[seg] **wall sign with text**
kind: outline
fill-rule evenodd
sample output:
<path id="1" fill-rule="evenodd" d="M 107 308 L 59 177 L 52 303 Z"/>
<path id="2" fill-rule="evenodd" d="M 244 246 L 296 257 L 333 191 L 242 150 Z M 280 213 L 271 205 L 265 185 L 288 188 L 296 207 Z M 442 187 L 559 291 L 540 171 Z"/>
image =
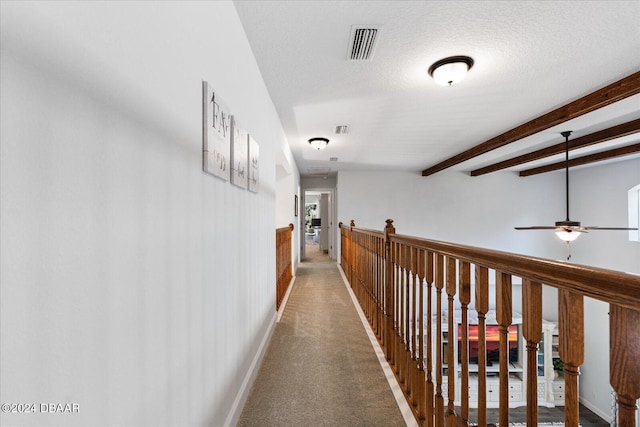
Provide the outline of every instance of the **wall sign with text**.
<path id="1" fill-rule="evenodd" d="M 227 181 L 241 188 L 257 193 L 259 189 L 259 148 L 258 144 L 245 129 L 241 127 L 236 116 L 232 116 L 226 104 L 207 82 L 203 80 L 202 84 L 203 92 L 203 171 Z"/>
<path id="2" fill-rule="evenodd" d="M 231 119 L 229 109 L 220 97 L 206 81 L 203 81 L 203 171 L 228 181 L 230 177 L 230 157 L 231 135 L 230 123 Z"/>

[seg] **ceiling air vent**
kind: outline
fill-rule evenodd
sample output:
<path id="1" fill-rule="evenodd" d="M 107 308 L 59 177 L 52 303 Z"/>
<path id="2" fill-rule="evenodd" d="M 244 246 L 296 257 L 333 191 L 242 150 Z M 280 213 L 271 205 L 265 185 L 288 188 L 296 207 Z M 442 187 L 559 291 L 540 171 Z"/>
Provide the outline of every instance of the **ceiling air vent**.
<path id="1" fill-rule="evenodd" d="M 335 134 L 347 134 L 348 132 L 348 126 L 346 125 L 337 125 L 335 128 Z"/>
<path id="2" fill-rule="evenodd" d="M 371 59 L 375 50 L 376 44 L 382 27 L 378 25 L 356 25 L 352 26 L 347 55 L 347 59 L 353 61 L 363 61 Z"/>
<path id="3" fill-rule="evenodd" d="M 337 162 L 338 161 L 338 157 L 330 157 L 330 158 L 329 160 L 333 162 Z"/>

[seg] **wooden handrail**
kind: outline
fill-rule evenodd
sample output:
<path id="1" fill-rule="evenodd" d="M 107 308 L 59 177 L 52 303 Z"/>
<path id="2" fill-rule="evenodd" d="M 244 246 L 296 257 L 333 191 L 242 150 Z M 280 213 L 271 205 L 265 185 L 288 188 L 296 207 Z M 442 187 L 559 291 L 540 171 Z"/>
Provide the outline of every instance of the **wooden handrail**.
<path id="1" fill-rule="evenodd" d="M 379 341 L 419 425 L 428 426 L 469 425 L 469 394 L 473 384 L 477 408 L 477 426 L 487 426 L 487 405 L 499 403 L 499 423 L 508 424 L 508 408 L 512 399 L 519 404 L 527 404 L 527 421 L 530 426 L 537 423 L 537 407 L 539 394 L 545 400 L 557 393 L 564 397 L 566 426 L 578 426 L 578 375 L 584 356 L 584 296 L 610 303 L 610 383 L 617 394 L 619 426 L 635 426 L 635 400 L 640 398 L 640 344 L 640 276 L 599 268 L 396 234 L 392 219 L 388 220 L 384 232 L 355 226 L 353 219 L 347 228 L 341 223 L 341 265 Z M 558 330 L 559 343 L 552 344 L 566 366 L 561 391 L 552 390 L 548 371 L 544 374 L 541 387 L 538 372 L 538 351 L 543 324 L 547 331 L 546 368 L 551 364 L 551 329 Z M 559 296 L 557 327 L 542 320 L 542 284 L 556 288 Z M 499 330 L 500 366 L 491 368 L 497 378 L 488 380 L 488 351 L 486 325 L 495 325 Z M 472 382 L 469 358 L 469 318 L 473 313 L 477 330 L 477 372 Z M 522 278 L 522 319 L 513 321 L 512 276 Z M 513 324 L 522 333 L 517 336 L 523 347 L 515 363 L 522 365 L 515 372 L 511 368 L 510 330 Z M 490 311 L 489 270 L 496 272 L 495 312 Z M 471 310 L 471 268 L 475 271 L 475 308 Z M 456 329 L 460 329 L 458 343 L 464 357 L 454 356 Z M 461 310 L 454 310 L 456 297 Z M 457 364 L 459 376 L 453 375 Z M 513 379 L 512 372 L 521 373 Z"/>
<path id="2" fill-rule="evenodd" d="M 392 237 L 392 241 L 434 251 L 460 260 L 482 265 L 492 269 L 496 269 L 509 274 L 525 278 L 558 288 L 580 293 L 585 296 L 635 310 L 640 311 L 640 276 L 617 271 L 522 255 L 475 247 L 455 244 L 397 234 Z"/>
<path id="3" fill-rule="evenodd" d="M 276 229 L 276 310 L 278 310 L 286 293 L 290 282 L 293 276 L 292 265 L 292 233 L 294 229 L 294 225 L 289 223 L 289 226 Z"/>

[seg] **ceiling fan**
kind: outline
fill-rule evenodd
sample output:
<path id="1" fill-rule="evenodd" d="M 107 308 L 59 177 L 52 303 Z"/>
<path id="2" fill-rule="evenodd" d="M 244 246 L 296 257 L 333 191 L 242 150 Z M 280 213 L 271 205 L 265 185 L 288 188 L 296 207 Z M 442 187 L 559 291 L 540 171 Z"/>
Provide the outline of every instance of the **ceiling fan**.
<path id="1" fill-rule="evenodd" d="M 579 221 L 571 221 L 569 217 L 569 137 L 572 131 L 565 131 L 560 133 L 565 139 L 565 173 L 566 195 L 566 220 L 555 222 L 555 226 L 541 226 L 519 227 L 515 227 L 516 230 L 555 230 L 557 236 L 562 240 L 568 243 L 577 239 L 583 233 L 588 233 L 588 230 L 637 230 L 637 228 L 611 227 L 583 226 Z"/>

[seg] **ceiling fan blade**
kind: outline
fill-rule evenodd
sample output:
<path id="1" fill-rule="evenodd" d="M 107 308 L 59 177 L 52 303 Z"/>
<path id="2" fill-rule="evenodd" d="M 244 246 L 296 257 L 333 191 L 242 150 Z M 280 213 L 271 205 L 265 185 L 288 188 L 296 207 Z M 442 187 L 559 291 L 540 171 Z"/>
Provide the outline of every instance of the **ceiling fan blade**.
<path id="1" fill-rule="evenodd" d="M 513 227 L 517 230 L 554 230 L 558 227 L 554 226 L 531 226 L 527 227 Z"/>
<path id="2" fill-rule="evenodd" d="M 638 230 L 638 227 L 634 228 L 616 227 L 609 227 L 589 226 L 585 226 L 584 229 L 591 230 L 613 230 L 630 231 L 634 231 Z"/>

